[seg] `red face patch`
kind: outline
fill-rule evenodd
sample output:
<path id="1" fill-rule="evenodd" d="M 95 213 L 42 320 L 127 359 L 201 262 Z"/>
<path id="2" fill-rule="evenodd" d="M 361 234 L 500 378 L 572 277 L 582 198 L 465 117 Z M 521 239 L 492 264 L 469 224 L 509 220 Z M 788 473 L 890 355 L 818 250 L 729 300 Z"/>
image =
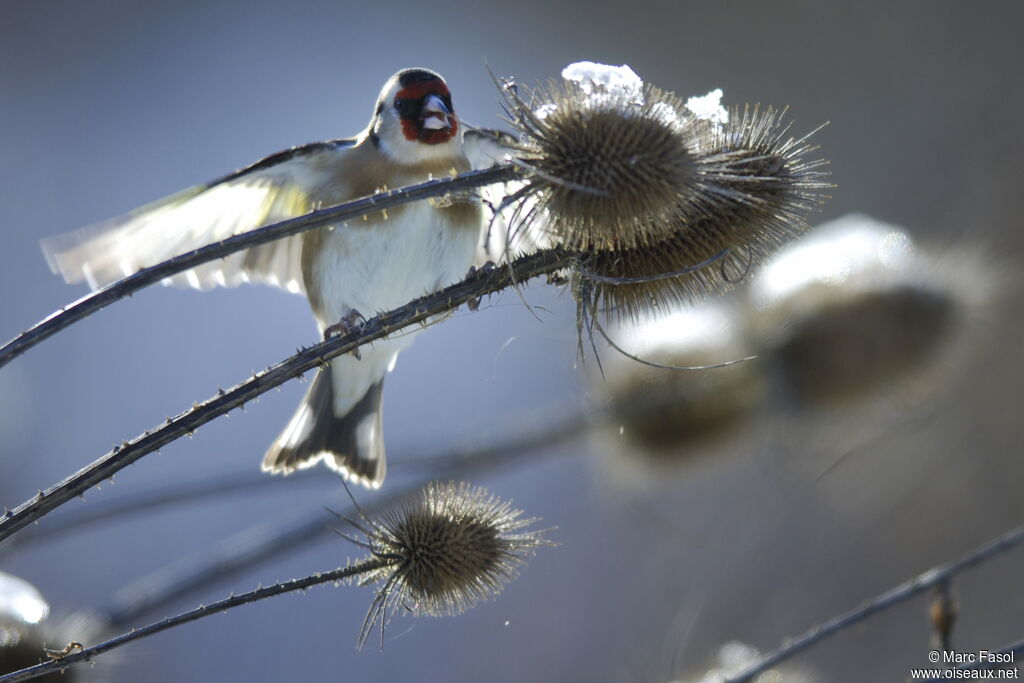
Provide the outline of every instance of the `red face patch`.
<path id="1" fill-rule="evenodd" d="M 454 113 L 448 118 L 449 128 L 437 129 L 424 129 L 423 124 L 423 118 L 419 115 L 407 116 L 402 114 L 401 121 L 403 134 L 408 140 L 432 145 L 450 141 L 456 134 L 459 126 Z M 395 101 L 415 102 L 419 103 L 417 110 L 422 107 L 422 103 L 426 97 L 432 94 L 437 96 L 450 103 L 450 92 L 444 82 L 438 79 L 413 83 L 397 91 Z"/>
<path id="2" fill-rule="evenodd" d="M 403 133 L 406 139 L 432 145 L 447 142 L 455 136 L 458 126 L 457 121 L 453 115 L 449 120 L 450 128 L 444 129 L 430 130 L 422 128 L 422 121 L 415 119 L 401 119 Z"/>
<path id="3" fill-rule="evenodd" d="M 436 94 L 450 97 L 450 92 L 444 82 L 438 79 L 427 81 L 421 81 L 412 83 L 396 92 L 396 98 L 402 99 L 419 100 L 429 94 Z"/>

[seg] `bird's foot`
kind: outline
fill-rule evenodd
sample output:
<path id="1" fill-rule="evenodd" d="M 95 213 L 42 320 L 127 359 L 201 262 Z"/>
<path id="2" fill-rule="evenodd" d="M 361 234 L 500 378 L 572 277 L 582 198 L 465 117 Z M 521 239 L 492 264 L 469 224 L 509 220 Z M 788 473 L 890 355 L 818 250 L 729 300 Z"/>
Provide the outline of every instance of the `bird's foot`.
<path id="1" fill-rule="evenodd" d="M 482 272 L 488 274 L 494 271 L 496 267 L 495 263 L 492 261 L 488 261 L 479 269 L 475 266 L 470 266 L 470 267 L 464 279 L 468 280 L 474 277 L 478 272 Z M 481 302 L 481 297 L 477 297 L 467 301 L 467 306 L 469 310 L 474 312 L 478 310 Z"/>
<path id="2" fill-rule="evenodd" d="M 351 309 L 336 323 L 331 325 L 324 329 L 323 337 L 325 341 L 333 336 L 346 335 L 351 333 L 357 330 L 366 322 L 366 318 L 357 309 Z M 361 360 L 361 355 L 357 347 L 351 353 L 357 360 Z"/>
<path id="3" fill-rule="evenodd" d="M 569 280 L 564 274 L 560 273 L 552 273 L 547 276 L 547 283 L 551 285 L 560 286 L 568 284 Z"/>
<path id="4" fill-rule="evenodd" d="M 491 274 L 497 267 L 494 261 L 489 260 L 479 268 L 474 265 L 470 266 L 464 279 L 468 280 L 474 277 L 478 273 Z"/>

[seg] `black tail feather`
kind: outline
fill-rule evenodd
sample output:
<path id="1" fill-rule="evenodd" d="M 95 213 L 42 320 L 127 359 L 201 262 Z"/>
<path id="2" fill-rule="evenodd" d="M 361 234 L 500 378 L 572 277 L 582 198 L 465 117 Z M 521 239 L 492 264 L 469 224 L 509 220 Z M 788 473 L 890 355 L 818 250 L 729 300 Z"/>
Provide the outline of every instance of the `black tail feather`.
<path id="1" fill-rule="evenodd" d="M 274 473 L 288 474 L 296 470 L 310 467 L 321 459 L 351 481 L 373 488 L 379 487 L 384 480 L 386 467 L 381 428 L 381 407 L 383 378 L 371 386 L 360 400 L 343 416 L 335 416 L 332 374 L 329 369 L 318 372 L 304 400 L 288 425 L 270 448 L 264 458 L 262 469 Z"/>

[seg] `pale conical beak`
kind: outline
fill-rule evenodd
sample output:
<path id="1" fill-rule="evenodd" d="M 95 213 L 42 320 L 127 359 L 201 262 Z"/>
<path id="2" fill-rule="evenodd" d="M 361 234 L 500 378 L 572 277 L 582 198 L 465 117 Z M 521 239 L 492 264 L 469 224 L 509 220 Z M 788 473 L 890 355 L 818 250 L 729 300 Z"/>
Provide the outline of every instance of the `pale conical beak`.
<path id="1" fill-rule="evenodd" d="M 437 94 L 431 94 L 425 99 L 421 112 L 423 122 L 421 127 L 426 130 L 442 130 L 451 128 L 450 118 L 452 114 L 450 110 L 446 107 L 442 99 Z"/>

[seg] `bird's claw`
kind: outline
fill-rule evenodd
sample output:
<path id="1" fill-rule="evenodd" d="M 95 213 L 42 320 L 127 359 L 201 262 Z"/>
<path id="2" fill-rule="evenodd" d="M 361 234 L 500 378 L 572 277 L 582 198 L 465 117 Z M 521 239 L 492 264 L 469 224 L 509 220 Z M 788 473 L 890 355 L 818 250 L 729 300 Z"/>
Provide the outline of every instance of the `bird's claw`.
<path id="1" fill-rule="evenodd" d="M 357 330 L 366 322 L 366 318 L 357 309 L 350 309 L 338 322 L 325 328 L 323 335 L 325 341 L 334 336 L 349 334 Z M 357 347 L 351 353 L 357 360 L 361 360 L 361 355 Z"/>
<path id="2" fill-rule="evenodd" d="M 481 273 L 488 275 L 494 272 L 497 267 L 493 261 L 489 260 L 479 268 L 475 266 L 470 266 L 465 279 L 468 280 L 474 277 L 477 273 Z M 469 310 L 474 312 L 478 310 L 481 302 L 481 297 L 477 297 L 466 301 Z"/>
<path id="3" fill-rule="evenodd" d="M 547 276 L 547 283 L 551 285 L 560 286 L 564 285 L 568 283 L 568 279 L 564 274 L 560 273 L 552 273 Z"/>
<path id="4" fill-rule="evenodd" d="M 489 260 L 479 268 L 474 265 L 469 268 L 464 279 L 470 279 L 479 273 L 488 274 L 493 273 L 497 266 L 493 261 Z"/>

